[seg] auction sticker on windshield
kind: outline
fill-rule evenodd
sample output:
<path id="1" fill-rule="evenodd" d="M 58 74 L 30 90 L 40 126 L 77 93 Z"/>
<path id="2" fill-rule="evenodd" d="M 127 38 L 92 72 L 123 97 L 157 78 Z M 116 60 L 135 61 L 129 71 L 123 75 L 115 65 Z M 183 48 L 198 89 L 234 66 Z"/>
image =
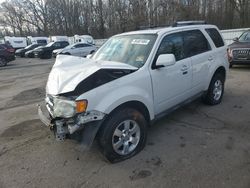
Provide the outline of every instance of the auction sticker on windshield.
<path id="1" fill-rule="evenodd" d="M 145 45 L 149 45 L 147 44 L 151 41 L 147 39 L 133 39 L 131 43 L 132 44 Z"/>

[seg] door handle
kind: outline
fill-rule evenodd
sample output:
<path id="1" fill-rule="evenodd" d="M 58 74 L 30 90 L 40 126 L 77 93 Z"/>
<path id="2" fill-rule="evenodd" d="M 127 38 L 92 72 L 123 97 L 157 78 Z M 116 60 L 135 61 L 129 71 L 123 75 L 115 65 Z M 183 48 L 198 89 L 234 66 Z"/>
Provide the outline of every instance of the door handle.
<path id="1" fill-rule="evenodd" d="M 189 72 L 187 71 L 183 71 L 183 73 L 181 74 L 185 75 Z"/>
<path id="2" fill-rule="evenodd" d="M 209 57 L 208 60 L 208 61 L 212 61 L 213 59 L 213 57 Z"/>

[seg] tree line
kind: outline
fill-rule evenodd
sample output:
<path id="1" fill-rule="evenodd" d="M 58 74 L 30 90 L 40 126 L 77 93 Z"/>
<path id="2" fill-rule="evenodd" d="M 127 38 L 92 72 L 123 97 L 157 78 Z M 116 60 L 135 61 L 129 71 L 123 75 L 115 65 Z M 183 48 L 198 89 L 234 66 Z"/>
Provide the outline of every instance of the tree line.
<path id="1" fill-rule="evenodd" d="M 221 29 L 230 29 L 250 26 L 250 0 L 7 0 L 0 5 L 0 24 L 1 28 L 0 35 L 29 36 L 27 35 L 36 36 L 63 35 L 71 36 L 77 34 L 89 34 L 97 38 L 105 38 L 122 32 L 141 29 L 147 27 L 165 26 L 170 25 L 179 20 L 204 20 L 209 23 L 217 25 Z"/>

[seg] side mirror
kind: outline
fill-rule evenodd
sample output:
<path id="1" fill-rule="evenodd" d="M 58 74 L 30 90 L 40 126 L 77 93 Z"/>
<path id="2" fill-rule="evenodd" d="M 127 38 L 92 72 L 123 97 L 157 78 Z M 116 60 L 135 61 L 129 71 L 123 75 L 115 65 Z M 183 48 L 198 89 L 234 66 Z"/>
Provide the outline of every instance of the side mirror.
<path id="1" fill-rule="evenodd" d="M 234 40 L 232 41 L 238 42 L 239 40 L 239 38 L 237 37 L 232 39 Z"/>
<path id="2" fill-rule="evenodd" d="M 156 63 L 155 68 L 159 68 L 173 65 L 177 62 L 176 61 L 174 54 L 163 54 L 159 55 L 157 60 Z"/>

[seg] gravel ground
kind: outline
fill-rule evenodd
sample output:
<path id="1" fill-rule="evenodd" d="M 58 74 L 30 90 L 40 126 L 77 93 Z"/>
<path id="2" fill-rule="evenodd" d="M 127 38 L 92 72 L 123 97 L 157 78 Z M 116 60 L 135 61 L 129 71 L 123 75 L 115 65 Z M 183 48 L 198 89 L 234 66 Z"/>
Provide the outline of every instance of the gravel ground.
<path id="1" fill-rule="evenodd" d="M 148 141 L 145 149 L 133 158 L 117 164 L 111 164 L 106 161 L 99 152 L 96 142 L 89 151 L 83 152 L 78 149 L 78 145 L 75 141 L 56 142 L 51 132 L 44 127 L 38 118 L 36 104 L 42 101 L 44 97 L 44 90 L 48 74 L 55 59 L 49 60 L 28 59 L 22 58 L 10 63 L 7 67 L 0 68 L 0 187 L 6 188 L 27 187 L 72 187 L 76 188 L 85 187 L 158 187 L 209 188 L 213 187 L 238 188 L 250 188 L 250 67 L 236 67 L 230 70 L 226 85 L 224 98 L 222 104 L 215 106 L 206 106 L 198 100 L 176 111 L 159 121 L 149 129 Z"/>

